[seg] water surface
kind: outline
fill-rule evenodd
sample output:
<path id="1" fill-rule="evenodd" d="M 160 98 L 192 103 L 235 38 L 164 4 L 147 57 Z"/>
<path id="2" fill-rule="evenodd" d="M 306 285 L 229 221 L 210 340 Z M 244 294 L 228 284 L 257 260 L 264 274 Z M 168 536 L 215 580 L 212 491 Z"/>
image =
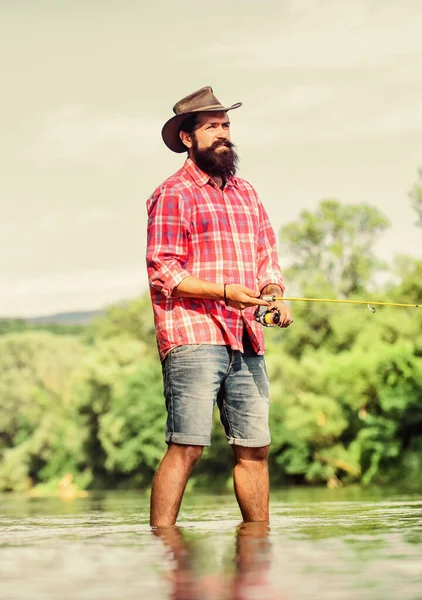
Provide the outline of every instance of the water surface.
<path id="1" fill-rule="evenodd" d="M 148 524 L 148 496 L 140 493 L 115 493 L 99 494 L 66 502 L 53 498 L 0 497 L 0 597 L 8 600 L 69 599 L 171 599 L 185 600 L 318 599 L 422 600 L 422 494 L 407 495 L 382 491 L 295 489 L 272 493 L 270 527 L 260 524 L 240 526 L 240 515 L 233 495 L 186 495 L 177 527 L 152 532 Z"/>

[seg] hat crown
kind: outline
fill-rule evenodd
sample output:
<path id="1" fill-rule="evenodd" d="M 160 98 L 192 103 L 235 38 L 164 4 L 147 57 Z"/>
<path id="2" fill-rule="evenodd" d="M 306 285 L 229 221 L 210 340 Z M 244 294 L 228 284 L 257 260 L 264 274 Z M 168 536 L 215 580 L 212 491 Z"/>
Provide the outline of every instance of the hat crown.
<path id="1" fill-rule="evenodd" d="M 212 108 L 215 109 L 219 107 L 224 110 L 223 106 L 214 95 L 211 86 L 206 86 L 185 97 L 176 103 L 173 108 L 174 115 L 178 115 L 205 110 Z"/>

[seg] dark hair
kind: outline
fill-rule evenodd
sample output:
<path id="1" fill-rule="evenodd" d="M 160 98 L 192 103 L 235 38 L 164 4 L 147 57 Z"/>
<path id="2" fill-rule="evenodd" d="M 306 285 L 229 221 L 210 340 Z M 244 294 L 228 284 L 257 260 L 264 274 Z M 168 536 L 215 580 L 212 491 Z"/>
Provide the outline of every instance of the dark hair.
<path id="1" fill-rule="evenodd" d="M 181 132 L 180 131 L 184 131 L 190 135 L 192 135 L 195 127 L 197 123 L 197 116 L 196 114 L 192 114 L 184 120 L 179 128 L 179 134 Z M 189 150 L 186 146 L 185 149 L 188 153 L 190 151 Z"/>
<path id="2" fill-rule="evenodd" d="M 189 134 L 192 134 L 195 127 L 197 123 L 197 116 L 198 115 L 194 114 L 186 118 L 182 123 L 179 129 L 179 131 L 183 131 Z"/>

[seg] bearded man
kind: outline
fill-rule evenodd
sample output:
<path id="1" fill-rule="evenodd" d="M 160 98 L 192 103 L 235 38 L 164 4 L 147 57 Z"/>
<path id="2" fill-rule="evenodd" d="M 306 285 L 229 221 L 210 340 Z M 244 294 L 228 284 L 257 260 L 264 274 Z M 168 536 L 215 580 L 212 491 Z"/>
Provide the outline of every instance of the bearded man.
<path id="1" fill-rule="evenodd" d="M 161 527 L 175 524 L 188 478 L 204 447 L 210 445 L 213 407 L 218 404 L 221 420 L 234 454 L 234 490 L 244 521 L 266 521 L 269 517 L 269 484 L 267 460 L 270 442 L 269 416 L 269 384 L 264 359 L 264 338 L 262 325 L 254 320 L 254 312 L 259 304 L 278 309 L 280 314 L 279 327 L 288 327 L 292 321 L 291 310 L 281 301 L 270 303 L 259 297 L 265 295 L 283 296 L 284 286 L 276 251 L 276 238 L 265 210 L 251 184 L 236 176 L 238 157 L 231 141 L 228 111 L 241 107 L 241 102 L 225 108 L 216 98 L 211 87 L 204 87 L 179 101 L 173 108 L 175 115 L 167 121 L 162 130 L 163 140 L 170 150 L 179 153 L 188 152 L 183 167 L 160 185 L 147 201 L 148 222 L 147 267 L 159 352 L 162 365 L 167 413 L 166 433 L 167 451 L 154 477 L 151 495 L 151 526 Z"/>

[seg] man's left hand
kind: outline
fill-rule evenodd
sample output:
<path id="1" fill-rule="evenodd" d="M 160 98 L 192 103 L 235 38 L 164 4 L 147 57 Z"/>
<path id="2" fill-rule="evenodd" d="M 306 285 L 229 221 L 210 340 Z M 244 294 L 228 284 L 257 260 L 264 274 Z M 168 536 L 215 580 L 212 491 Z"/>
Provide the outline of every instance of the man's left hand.
<path id="1" fill-rule="evenodd" d="M 285 305 L 283 300 L 277 300 L 273 302 L 272 301 L 268 309 L 276 308 L 280 314 L 280 320 L 277 326 L 283 328 L 287 328 L 293 322 L 292 313 L 289 306 Z M 261 290 L 261 296 L 277 296 L 279 297 L 283 295 L 282 291 L 279 285 L 273 283 L 269 283 L 265 288 Z"/>
<path id="2" fill-rule="evenodd" d="M 273 308 L 277 308 L 277 309 L 280 314 L 280 321 L 278 326 L 282 328 L 286 328 L 290 326 L 293 321 L 292 313 L 290 307 L 286 305 L 283 301 L 279 300 L 277 301 L 271 302 L 269 309 Z"/>

